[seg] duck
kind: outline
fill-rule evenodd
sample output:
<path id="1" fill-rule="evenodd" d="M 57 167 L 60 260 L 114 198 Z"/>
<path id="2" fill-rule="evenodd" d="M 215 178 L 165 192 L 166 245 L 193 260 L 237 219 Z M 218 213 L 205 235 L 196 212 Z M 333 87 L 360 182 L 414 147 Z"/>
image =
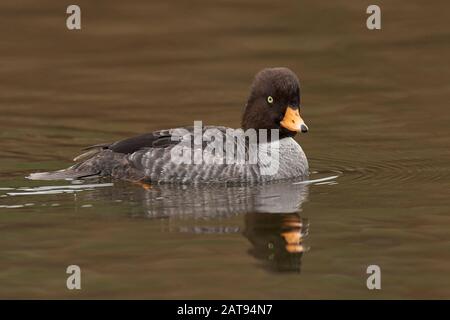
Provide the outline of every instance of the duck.
<path id="1" fill-rule="evenodd" d="M 148 184 L 248 183 L 260 183 L 290 179 L 306 179 L 309 173 L 308 161 L 302 148 L 294 138 L 299 133 L 306 133 L 309 129 L 301 115 L 300 83 L 296 74 L 287 67 L 264 68 L 256 74 L 250 88 L 250 92 L 242 114 L 241 128 L 234 129 L 223 126 L 204 126 L 194 122 L 194 126 L 190 126 L 159 130 L 116 141 L 112 143 L 97 144 L 83 149 L 83 153 L 74 158 L 75 164 L 66 169 L 50 172 L 31 173 L 27 178 L 33 180 L 81 180 L 96 177 L 104 177 Z"/>

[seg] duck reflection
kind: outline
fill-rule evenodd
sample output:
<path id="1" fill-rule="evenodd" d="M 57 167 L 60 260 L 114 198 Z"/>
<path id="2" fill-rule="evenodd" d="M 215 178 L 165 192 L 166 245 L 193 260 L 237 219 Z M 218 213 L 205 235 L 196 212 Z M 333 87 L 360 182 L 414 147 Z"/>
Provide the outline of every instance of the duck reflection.
<path id="1" fill-rule="evenodd" d="M 300 272 L 301 259 L 305 251 L 304 239 L 308 232 L 308 222 L 300 217 L 301 208 L 308 196 L 308 185 L 288 182 L 254 186 L 172 186 L 160 185 L 145 189 L 138 187 L 133 188 L 127 187 L 121 188 L 117 185 L 113 188 L 96 191 L 101 193 L 110 192 L 111 200 L 133 202 L 132 208 L 134 216 L 143 216 L 154 219 L 169 219 L 167 231 L 174 232 L 186 232 L 200 234 L 242 233 L 252 245 L 249 254 L 259 260 L 267 270 L 279 272 Z M 240 223 L 231 218 L 240 215 L 244 216 L 244 226 Z M 92 197 L 97 197 L 99 193 L 90 193 Z"/>
<path id="2" fill-rule="evenodd" d="M 298 213 L 279 214 L 267 213 L 248 213 L 245 217 L 245 227 L 244 235 L 251 243 L 253 247 L 249 250 L 249 254 L 264 262 L 264 266 L 272 271 L 285 272 L 289 271 L 300 272 L 301 268 L 301 259 L 305 251 L 305 247 L 303 243 L 303 238 L 307 235 L 308 225 L 306 219 L 301 219 Z"/>

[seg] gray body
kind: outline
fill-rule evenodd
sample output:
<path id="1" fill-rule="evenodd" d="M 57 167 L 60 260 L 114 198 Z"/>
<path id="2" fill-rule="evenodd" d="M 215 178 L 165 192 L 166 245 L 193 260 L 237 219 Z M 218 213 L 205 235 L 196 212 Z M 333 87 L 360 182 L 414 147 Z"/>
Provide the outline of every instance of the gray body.
<path id="1" fill-rule="evenodd" d="M 222 154 L 203 153 L 203 161 L 198 164 L 179 163 L 172 158 L 172 149 L 177 146 L 178 142 L 166 141 L 165 145 L 154 147 L 143 147 L 131 153 L 114 152 L 114 145 L 94 147 L 86 153 L 88 158 L 67 169 L 51 173 L 39 173 L 31 175 L 31 179 L 77 179 L 89 176 L 110 176 L 118 179 L 154 183 L 185 184 L 208 183 L 255 183 L 304 177 L 308 176 L 308 163 L 304 152 L 299 144 L 293 138 L 287 137 L 278 141 L 259 144 L 257 160 L 250 163 L 247 159 L 240 163 L 227 163 L 227 153 L 225 147 Z M 205 127 L 205 129 L 215 128 L 227 135 L 233 133 L 233 129 L 222 127 Z M 174 130 L 166 130 L 153 133 L 166 137 Z M 206 144 L 197 146 L 192 143 L 192 154 L 197 149 L 204 150 Z M 270 151 L 279 150 L 277 156 L 267 152 L 267 147 Z M 190 135 L 193 129 L 189 128 Z M 275 170 L 269 171 L 270 167 Z"/>

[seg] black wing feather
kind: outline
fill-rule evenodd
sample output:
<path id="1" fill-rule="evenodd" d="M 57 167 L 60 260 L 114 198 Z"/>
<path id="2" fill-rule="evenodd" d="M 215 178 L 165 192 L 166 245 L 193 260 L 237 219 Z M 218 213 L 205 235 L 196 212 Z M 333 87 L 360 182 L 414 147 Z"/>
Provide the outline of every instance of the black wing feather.
<path id="1" fill-rule="evenodd" d="M 83 150 L 91 150 L 95 149 L 99 150 L 105 150 L 109 149 L 116 153 L 129 154 L 133 153 L 144 148 L 164 148 L 171 145 L 178 143 L 180 139 L 173 139 L 170 130 L 160 130 L 128 138 L 111 143 L 106 143 L 93 145 L 82 149 Z"/>
<path id="2" fill-rule="evenodd" d="M 146 148 L 164 148 L 170 145 L 176 144 L 180 140 L 173 140 L 171 135 L 170 130 L 162 130 L 160 131 L 156 131 L 140 135 L 122 140 L 116 142 L 108 146 L 108 149 L 118 153 L 129 154 L 133 153 L 141 149 Z"/>

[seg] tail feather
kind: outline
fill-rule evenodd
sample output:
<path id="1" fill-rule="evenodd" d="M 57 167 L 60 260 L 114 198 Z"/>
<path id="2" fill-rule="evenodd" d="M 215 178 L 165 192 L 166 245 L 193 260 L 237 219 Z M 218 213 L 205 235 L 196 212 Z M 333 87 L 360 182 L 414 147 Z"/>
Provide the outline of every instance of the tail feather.
<path id="1" fill-rule="evenodd" d="M 32 173 L 25 178 L 32 180 L 74 180 L 90 178 L 99 176 L 100 172 L 85 171 L 75 170 L 76 165 L 66 169 L 55 171 L 50 172 L 46 172 Z"/>
<path id="2" fill-rule="evenodd" d="M 34 180 L 74 180 L 92 178 L 103 176 L 129 177 L 132 173 L 137 176 L 142 176 L 142 172 L 135 172 L 126 159 L 127 155 L 126 154 L 116 153 L 110 150 L 104 149 L 100 146 L 94 146 L 74 159 L 79 162 L 66 169 L 56 171 L 48 172 L 33 173 L 26 177 L 27 179 Z"/>

